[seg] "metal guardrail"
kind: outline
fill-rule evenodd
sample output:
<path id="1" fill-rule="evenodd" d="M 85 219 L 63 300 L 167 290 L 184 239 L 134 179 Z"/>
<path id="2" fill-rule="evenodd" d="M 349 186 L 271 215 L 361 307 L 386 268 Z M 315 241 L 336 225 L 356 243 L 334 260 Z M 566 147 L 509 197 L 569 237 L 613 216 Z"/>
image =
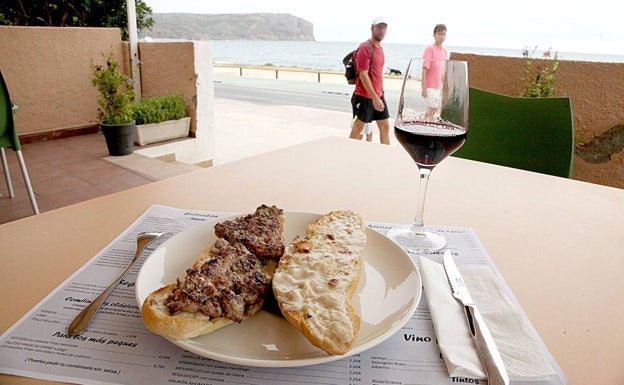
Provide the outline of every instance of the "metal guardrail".
<path id="1" fill-rule="evenodd" d="M 243 78 L 244 70 L 274 71 L 275 75 L 275 79 L 279 79 L 279 72 L 300 73 L 309 73 L 313 74 L 316 73 L 317 77 L 317 82 L 321 83 L 321 75 L 344 76 L 343 71 L 336 71 L 322 70 L 308 69 L 293 67 L 279 67 L 266 65 L 266 66 L 241 65 L 239 64 L 219 64 L 215 63 L 212 67 L 225 68 L 237 68 L 239 71 L 239 76 Z M 384 74 L 384 78 L 392 78 L 397 79 L 402 77 Z"/>
<path id="2" fill-rule="evenodd" d="M 305 69 L 293 67 L 286 67 L 264 66 L 243 65 L 229 64 L 214 64 L 213 67 L 228 68 L 239 68 L 239 76 L 243 78 L 243 73 L 244 69 L 251 70 L 274 71 L 275 75 L 275 79 L 279 79 L 279 72 L 311 73 L 317 73 L 317 82 L 321 82 L 321 74 L 332 75 L 339 75 L 343 74 L 339 71 L 316 70 L 312 69 Z"/>

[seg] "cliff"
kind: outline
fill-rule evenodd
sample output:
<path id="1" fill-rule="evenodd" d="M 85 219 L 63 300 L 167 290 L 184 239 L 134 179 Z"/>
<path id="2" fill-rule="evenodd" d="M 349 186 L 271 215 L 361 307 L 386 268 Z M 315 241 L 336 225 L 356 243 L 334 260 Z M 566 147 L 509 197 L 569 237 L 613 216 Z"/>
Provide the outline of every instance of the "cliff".
<path id="1" fill-rule="evenodd" d="M 198 40 L 261 40 L 314 41 L 313 24 L 301 18 L 288 14 L 259 13 L 241 14 L 196 14 L 174 13 L 153 13 L 154 23 L 153 29 L 142 32 L 141 37 Z"/>

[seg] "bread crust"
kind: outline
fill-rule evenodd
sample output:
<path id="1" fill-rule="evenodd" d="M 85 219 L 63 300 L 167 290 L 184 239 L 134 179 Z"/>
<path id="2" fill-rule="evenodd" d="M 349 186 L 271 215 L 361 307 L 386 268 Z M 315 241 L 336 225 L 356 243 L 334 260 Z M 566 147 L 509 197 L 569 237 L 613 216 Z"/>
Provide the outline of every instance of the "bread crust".
<path id="1" fill-rule="evenodd" d="M 288 322 L 292 324 L 315 346 L 316 346 L 330 354 L 334 354 L 338 355 L 347 353 L 350 350 L 355 338 L 347 344 L 339 344 L 327 338 L 320 336 L 311 329 L 306 322 L 306 317 L 301 311 L 282 311 L 282 314 Z M 346 311 L 354 327 L 353 332 L 356 337 L 359 332 L 361 325 L 361 320 L 354 307 L 350 303 L 346 303 Z"/>
<path id="2" fill-rule="evenodd" d="M 141 309 L 141 315 L 144 323 L 148 329 L 156 334 L 172 339 L 184 339 L 191 338 L 210 333 L 236 321 L 222 316 L 218 317 L 213 317 L 197 312 L 179 311 L 172 315 L 168 304 L 169 298 L 176 288 L 178 284 L 170 284 L 150 293 L 143 303 Z M 217 245 L 227 244 L 226 240 L 218 240 L 214 245 L 205 249 L 194 263 L 192 269 L 200 270 L 205 261 L 214 260 Z M 262 309 L 263 299 L 245 309 L 241 321 L 249 318 Z M 268 259 L 261 266 L 264 273 L 270 278 L 274 272 L 276 267 L 276 262 Z"/>
<path id="3" fill-rule="evenodd" d="M 171 315 L 166 304 L 167 299 L 176 287 L 176 284 L 170 284 L 159 289 L 151 293 L 144 301 L 141 310 L 141 315 L 144 323 L 148 329 L 156 334 L 172 339 L 181 339 L 192 338 L 212 332 L 234 322 L 226 318 L 220 318 L 212 319 L 205 315 L 186 312 L 181 312 Z"/>
<path id="4" fill-rule="evenodd" d="M 350 301 L 358 286 L 363 264 L 362 254 L 366 243 L 366 228 L 360 216 L 352 211 L 331 211 L 306 228 L 306 238 L 296 238 L 286 251 L 280 262 L 273 280 L 273 290 L 281 311 L 285 318 L 301 332 L 314 345 L 331 354 L 345 354 L 352 346 L 360 330 L 361 319 Z"/>

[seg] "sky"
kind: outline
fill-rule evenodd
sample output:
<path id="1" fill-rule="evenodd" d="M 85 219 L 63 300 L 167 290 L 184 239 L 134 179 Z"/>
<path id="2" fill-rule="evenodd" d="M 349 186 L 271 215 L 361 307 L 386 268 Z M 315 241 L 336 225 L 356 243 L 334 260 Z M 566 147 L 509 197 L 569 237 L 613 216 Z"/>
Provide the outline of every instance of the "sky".
<path id="1" fill-rule="evenodd" d="M 448 29 L 446 44 L 450 46 L 521 49 L 526 47 L 565 52 L 598 53 L 624 55 L 624 2 L 620 0 L 569 0 L 565 1 L 541 0 L 477 0 L 415 1 L 403 0 L 317 1 L 283 0 L 145 0 L 155 13 L 204 13 L 208 14 L 265 12 L 270 13 L 289 13 L 314 23 L 314 33 L 316 41 L 339 41 L 356 42 L 364 40 L 370 36 L 370 23 L 375 16 L 383 16 L 388 22 L 388 31 L 384 43 L 428 44 L 432 42 L 433 26 L 438 23 L 445 23 Z"/>

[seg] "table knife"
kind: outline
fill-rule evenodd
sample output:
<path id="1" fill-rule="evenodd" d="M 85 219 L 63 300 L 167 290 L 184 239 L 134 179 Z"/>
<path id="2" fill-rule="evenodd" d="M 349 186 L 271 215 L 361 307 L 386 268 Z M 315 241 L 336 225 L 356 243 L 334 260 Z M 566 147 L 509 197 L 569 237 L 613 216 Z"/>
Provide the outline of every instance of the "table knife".
<path id="1" fill-rule="evenodd" d="M 470 294 L 460 273 L 454 261 L 451 251 L 447 250 L 444 255 L 444 268 L 455 298 L 462 303 L 465 309 L 465 313 L 472 339 L 487 376 L 488 385 L 509 385 L 509 379 L 501 355 L 497 348 L 494 340 Z"/>

